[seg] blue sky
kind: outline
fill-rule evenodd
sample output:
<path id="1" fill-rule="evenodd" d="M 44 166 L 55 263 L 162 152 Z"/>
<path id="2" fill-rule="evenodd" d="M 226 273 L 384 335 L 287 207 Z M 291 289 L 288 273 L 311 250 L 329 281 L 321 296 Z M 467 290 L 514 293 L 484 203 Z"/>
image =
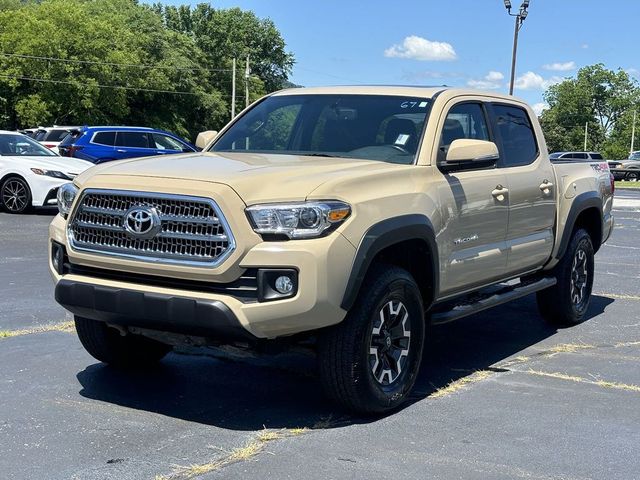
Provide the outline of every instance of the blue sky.
<path id="1" fill-rule="evenodd" d="M 507 14 L 502 0 L 405 0 L 399 1 L 367 0 L 219 0 L 212 3 L 217 8 L 237 7 L 253 10 L 258 16 L 271 18 L 280 30 L 296 61 L 291 81 L 306 86 L 336 84 L 410 84 L 468 86 L 508 92 L 514 21 Z M 640 0 L 603 1 L 599 0 L 531 0 L 528 16 L 520 33 L 515 93 L 540 109 L 544 87 L 565 77 L 573 75 L 581 66 L 602 62 L 609 68 L 626 70 L 636 78 L 640 77 L 639 32 Z M 195 5 L 198 1 L 170 1 L 165 3 Z M 521 0 L 511 0 L 514 7 L 520 6 Z"/>

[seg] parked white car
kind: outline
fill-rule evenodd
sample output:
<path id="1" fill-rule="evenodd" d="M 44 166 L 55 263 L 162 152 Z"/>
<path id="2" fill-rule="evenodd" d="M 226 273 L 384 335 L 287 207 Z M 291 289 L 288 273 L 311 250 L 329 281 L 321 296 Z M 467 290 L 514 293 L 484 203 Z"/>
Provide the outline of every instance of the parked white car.
<path id="1" fill-rule="evenodd" d="M 58 147 L 61 142 L 71 131 L 76 130 L 81 127 L 75 126 L 58 126 L 54 125 L 53 127 L 40 128 L 33 134 L 33 138 L 46 147 L 58 154 Z"/>
<path id="2" fill-rule="evenodd" d="M 57 190 L 61 185 L 70 181 L 77 175 L 94 164 L 80 159 L 61 157 L 28 136 L 16 132 L 0 131 L 0 207 L 11 213 L 22 213 L 34 206 L 56 205 Z"/>

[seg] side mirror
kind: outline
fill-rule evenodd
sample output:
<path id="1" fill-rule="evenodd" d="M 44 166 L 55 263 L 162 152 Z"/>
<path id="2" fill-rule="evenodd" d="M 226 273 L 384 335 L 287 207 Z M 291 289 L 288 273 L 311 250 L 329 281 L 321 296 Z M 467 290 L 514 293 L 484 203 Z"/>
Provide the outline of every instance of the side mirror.
<path id="1" fill-rule="evenodd" d="M 218 135 L 218 131 L 212 130 L 204 131 L 199 133 L 196 138 L 195 146 L 201 150 L 202 150 Z"/>
<path id="2" fill-rule="evenodd" d="M 456 139 L 451 144 L 448 149 L 445 162 L 442 166 L 449 170 L 460 168 L 477 168 L 494 165 L 499 160 L 499 152 L 495 143 L 488 141 L 472 139 Z"/>

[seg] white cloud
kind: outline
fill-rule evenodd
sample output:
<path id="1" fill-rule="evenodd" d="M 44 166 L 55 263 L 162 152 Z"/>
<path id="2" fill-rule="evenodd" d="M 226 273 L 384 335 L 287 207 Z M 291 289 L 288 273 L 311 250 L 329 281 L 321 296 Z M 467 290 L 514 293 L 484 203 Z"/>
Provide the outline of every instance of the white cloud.
<path id="1" fill-rule="evenodd" d="M 539 102 L 532 105 L 532 108 L 537 116 L 540 116 L 543 110 L 548 108 L 550 106 L 549 105 L 543 102 Z"/>
<path id="2" fill-rule="evenodd" d="M 561 77 L 556 76 L 546 79 L 540 75 L 532 71 L 528 71 L 517 78 L 515 82 L 515 89 L 526 90 L 545 89 L 554 84 L 558 83 L 562 81 Z"/>
<path id="3" fill-rule="evenodd" d="M 467 81 L 467 85 L 472 88 L 483 89 L 488 90 L 501 88 L 502 84 L 502 80 L 504 79 L 504 75 L 500 72 L 495 71 L 491 71 L 481 79 L 470 79 Z"/>
<path id="4" fill-rule="evenodd" d="M 397 44 L 394 45 L 384 51 L 384 56 L 392 58 L 404 58 L 423 61 L 449 61 L 457 59 L 457 55 L 452 45 L 448 43 L 444 42 L 431 41 L 418 36 L 413 35 L 405 38 L 401 45 Z"/>
<path id="5" fill-rule="evenodd" d="M 586 44 L 582 44 L 581 47 L 583 49 L 588 49 L 589 47 L 589 45 L 585 43 Z"/>
<path id="6" fill-rule="evenodd" d="M 543 65 L 543 68 L 547 70 L 554 71 L 568 71 L 573 70 L 577 67 L 574 61 L 570 61 L 568 62 L 559 62 L 548 64 Z"/>

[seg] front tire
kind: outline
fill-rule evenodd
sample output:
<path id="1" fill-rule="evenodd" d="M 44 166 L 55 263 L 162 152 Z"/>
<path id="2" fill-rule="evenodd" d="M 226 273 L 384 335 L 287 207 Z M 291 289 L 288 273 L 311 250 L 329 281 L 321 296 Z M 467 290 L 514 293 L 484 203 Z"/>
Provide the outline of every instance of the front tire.
<path id="1" fill-rule="evenodd" d="M 157 363 L 171 350 L 170 346 L 143 336 L 129 334 L 122 336 L 119 331 L 102 322 L 76 316 L 74 317 L 77 334 L 82 344 L 89 354 L 100 361 L 119 368 L 136 368 L 147 367 Z"/>
<path id="2" fill-rule="evenodd" d="M 377 265 L 369 272 L 356 302 L 343 322 L 326 330 L 319 338 L 319 372 L 324 389 L 329 397 L 349 410 L 362 414 L 380 414 L 395 409 L 405 401 L 416 380 L 421 361 L 424 342 L 425 320 L 421 294 L 416 282 L 407 271 L 393 266 Z"/>
<path id="3" fill-rule="evenodd" d="M 15 176 L 5 180 L 0 187 L 0 202 L 9 213 L 16 214 L 21 214 L 26 212 L 32 207 L 32 194 L 28 184 L 23 178 Z"/>
<path id="4" fill-rule="evenodd" d="M 554 270 L 557 281 L 556 286 L 537 292 L 537 301 L 540 314 L 549 323 L 556 326 L 571 326 L 581 323 L 584 319 L 589 306 L 594 276 L 594 249 L 590 235 L 583 229 L 578 229 L 574 233 L 566 252 Z"/>

